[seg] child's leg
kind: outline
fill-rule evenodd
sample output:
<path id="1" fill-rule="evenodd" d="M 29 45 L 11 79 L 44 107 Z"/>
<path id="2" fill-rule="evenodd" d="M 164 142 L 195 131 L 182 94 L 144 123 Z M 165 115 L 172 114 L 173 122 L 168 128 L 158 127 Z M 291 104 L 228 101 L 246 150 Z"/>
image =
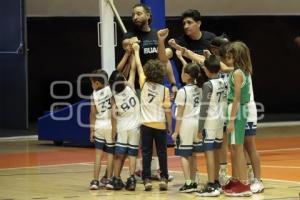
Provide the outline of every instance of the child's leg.
<path id="1" fill-rule="evenodd" d="M 191 171 L 193 167 L 192 164 L 193 164 L 191 158 L 191 156 L 186 157 L 182 156 L 181 158 L 181 162 L 184 175 L 185 180 L 187 181 L 191 181 Z"/>
<path id="2" fill-rule="evenodd" d="M 249 136 L 245 137 L 245 144 L 244 144 L 246 151 L 248 154 L 251 162 L 254 174 L 254 177 L 260 180 L 261 176 L 260 161 L 260 159 L 256 148 L 255 141 L 255 136 Z"/>
<path id="3" fill-rule="evenodd" d="M 128 148 L 129 166 L 130 176 L 134 176 L 134 175 L 136 168 L 136 163 L 138 155 L 140 140 L 140 129 L 139 127 L 128 131 Z"/>
<path id="4" fill-rule="evenodd" d="M 98 180 L 99 178 L 99 176 L 101 168 L 101 162 L 103 155 L 103 150 L 98 149 L 97 148 L 95 153 L 96 155 L 94 166 L 94 180 Z"/>
<path id="5" fill-rule="evenodd" d="M 142 149 L 142 159 L 143 167 L 142 176 L 143 180 L 152 178 L 151 177 L 151 168 L 152 154 L 153 136 L 153 129 L 143 125 L 141 127 L 141 131 Z"/>
<path id="6" fill-rule="evenodd" d="M 234 144 L 236 145 L 231 145 L 233 146 L 233 150 L 235 155 L 235 163 L 237 170 L 238 176 L 240 181 L 245 184 L 248 184 L 247 172 L 246 167 L 246 162 L 243 149 L 243 144 Z"/>
<path id="7" fill-rule="evenodd" d="M 134 173 L 136 169 L 136 163 L 137 157 L 135 156 L 128 156 L 129 160 L 129 169 L 130 175 L 134 175 Z"/>
<path id="8" fill-rule="evenodd" d="M 153 133 L 156 146 L 159 162 L 160 169 L 161 173 L 161 178 L 165 178 L 168 179 L 168 173 L 167 156 L 167 138 L 166 131 L 164 130 L 155 130 L 154 135 Z"/>
<path id="9" fill-rule="evenodd" d="M 116 177 L 120 177 L 121 172 L 122 168 L 122 164 L 124 159 L 126 156 L 122 154 L 117 154 L 115 155 L 114 164 L 114 176 Z"/>
<path id="10" fill-rule="evenodd" d="M 114 154 L 110 153 L 107 154 L 108 159 L 107 166 L 107 176 L 108 178 L 112 177 L 113 174 L 114 166 L 113 167 L 114 163 L 113 161 L 114 159 Z"/>
<path id="11" fill-rule="evenodd" d="M 220 149 L 217 150 L 217 151 L 219 155 L 219 162 L 221 166 L 222 166 L 222 165 L 227 167 L 227 159 L 228 145 L 227 134 L 225 131 L 223 134 L 223 141 Z"/>
<path id="12" fill-rule="evenodd" d="M 215 181 L 215 168 L 214 151 L 212 150 L 210 150 L 205 152 L 206 162 L 207 169 L 208 175 L 208 182 L 210 183 L 214 183 Z"/>
<path id="13" fill-rule="evenodd" d="M 219 152 L 218 151 L 219 149 L 215 150 L 214 149 L 214 154 L 215 168 L 215 173 L 214 171 L 215 176 L 215 180 L 218 180 L 219 176 L 220 167 L 219 162 Z"/>
<path id="14" fill-rule="evenodd" d="M 196 182 L 199 180 L 196 180 L 197 166 L 197 157 L 196 153 L 193 153 L 191 158 L 190 165 L 190 178 L 192 182 Z"/>

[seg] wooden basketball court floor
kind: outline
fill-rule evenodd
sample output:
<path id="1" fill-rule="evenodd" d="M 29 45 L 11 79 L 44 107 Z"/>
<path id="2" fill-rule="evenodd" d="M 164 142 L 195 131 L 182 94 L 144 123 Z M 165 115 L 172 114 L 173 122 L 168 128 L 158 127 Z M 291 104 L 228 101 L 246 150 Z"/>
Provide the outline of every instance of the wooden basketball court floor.
<path id="1" fill-rule="evenodd" d="M 203 198 L 198 197 L 194 194 L 187 194 L 179 193 L 178 190 L 184 180 L 179 158 L 174 156 L 173 149 L 169 147 L 168 154 L 169 168 L 170 172 L 175 178 L 173 182 L 169 183 L 169 190 L 165 192 L 159 192 L 157 183 L 154 182 L 154 189 L 150 192 L 143 191 L 143 185 L 138 184 L 135 192 L 121 191 L 111 191 L 103 189 L 95 191 L 90 191 L 88 187 L 91 179 L 93 171 L 94 149 L 90 148 L 74 147 L 66 145 L 62 147 L 53 146 L 51 142 L 34 139 L 17 140 L 7 139 L 0 139 L 0 200 L 35 200 L 39 199 L 52 200 L 64 200 L 68 199 L 83 200 L 112 200 L 116 199 L 123 200 L 137 200 L 170 199 L 174 200 L 189 199 L 236 199 L 238 198 L 230 198 L 223 195 L 217 198 Z M 237 199 L 273 200 L 293 200 L 300 199 L 299 195 L 300 189 L 300 126 L 287 127 L 259 128 L 257 139 L 257 144 L 261 158 L 263 180 L 265 187 L 264 193 L 256 194 L 251 197 L 240 198 Z M 205 184 L 206 180 L 205 160 L 203 154 L 199 154 L 198 158 L 201 184 Z M 122 174 L 124 181 L 127 177 L 128 173 L 127 167 Z M 103 174 L 104 167 L 103 165 L 101 174 Z"/>

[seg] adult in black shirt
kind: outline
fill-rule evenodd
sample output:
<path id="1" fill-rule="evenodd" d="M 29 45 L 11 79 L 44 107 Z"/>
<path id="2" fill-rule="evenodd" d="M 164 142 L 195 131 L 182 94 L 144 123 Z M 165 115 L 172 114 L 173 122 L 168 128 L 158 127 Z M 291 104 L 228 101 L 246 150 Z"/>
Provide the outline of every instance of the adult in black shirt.
<path id="1" fill-rule="evenodd" d="M 198 10 L 188 9 L 182 15 L 181 20 L 183 25 L 184 33 L 183 35 L 175 39 L 177 44 L 178 44 L 198 54 L 199 54 L 203 55 L 203 51 L 204 49 L 208 49 L 210 48 L 210 44 L 213 39 L 213 38 L 217 36 L 213 33 L 206 31 L 201 31 L 200 26 L 201 28 L 201 16 L 199 11 Z M 179 74 L 180 75 L 182 71 L 182 65 L 175 55 L 175 50 L 167 47 L 166 51 L 166 55 L 169 60 L 173 57 L 176 65 L 177 70 Z"/>
<path id="2" fill-rule="evenodd" d="M 143 66 L 149 59 L 158 59 L 158 45 L 157 30 L 150 27 L 151 23 L 152 16 L 150 8 L 144 4 L 137 4 L 133 6 L 132 17 L 132 22 L 134 27 L 132 32 L 129 32 L 124 35 L 123 41 L 123 45 L 129 45 L 133 42 L 139 41 L 140 49 L 140 57 Z M 171 65 L 169 61 L 167 63 L 166 71 L 169 82 L 172 84 L 172 91 L 176 93 L 177 89 L 176 84 Z M 140 84 L 135 84 L 138 89 Z M 136 77 L 136 83 L 138 83 L 137 79 Z"/>

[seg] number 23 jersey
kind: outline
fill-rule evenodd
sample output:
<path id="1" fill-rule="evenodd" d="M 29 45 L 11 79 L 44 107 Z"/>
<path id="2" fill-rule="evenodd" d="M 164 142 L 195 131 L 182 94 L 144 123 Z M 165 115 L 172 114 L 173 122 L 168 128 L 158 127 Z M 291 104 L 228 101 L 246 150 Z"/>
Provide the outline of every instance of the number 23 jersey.
<path id="1" fill-rule="evenodd" d="M 107 86 L 99 90 L 93 92 L 92 96 L 96 107 L 97 112 L 96 117 L 95 128 L 110 129 L 111 129 L 111 107 L 112 109 L 111 103 L 111 99 L 112 95 L 111 90 L 109 86 Z"/>

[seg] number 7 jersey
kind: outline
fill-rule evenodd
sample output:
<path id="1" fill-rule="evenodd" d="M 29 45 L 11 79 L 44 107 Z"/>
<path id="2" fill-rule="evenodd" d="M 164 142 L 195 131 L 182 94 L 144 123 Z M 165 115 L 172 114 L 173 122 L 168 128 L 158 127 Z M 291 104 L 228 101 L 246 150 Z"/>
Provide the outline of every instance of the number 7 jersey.
<path id="1" fill-rule="evenodd" d="M 145 82 L 143 88 L 142 86 L 141 95 L 141 121 L 142 123 L 161 122 L 166 122 L 164 107 L 165 94 L 165 90 L 169 90 L 166 87 L 160 84 L 148 82 Z"/>

